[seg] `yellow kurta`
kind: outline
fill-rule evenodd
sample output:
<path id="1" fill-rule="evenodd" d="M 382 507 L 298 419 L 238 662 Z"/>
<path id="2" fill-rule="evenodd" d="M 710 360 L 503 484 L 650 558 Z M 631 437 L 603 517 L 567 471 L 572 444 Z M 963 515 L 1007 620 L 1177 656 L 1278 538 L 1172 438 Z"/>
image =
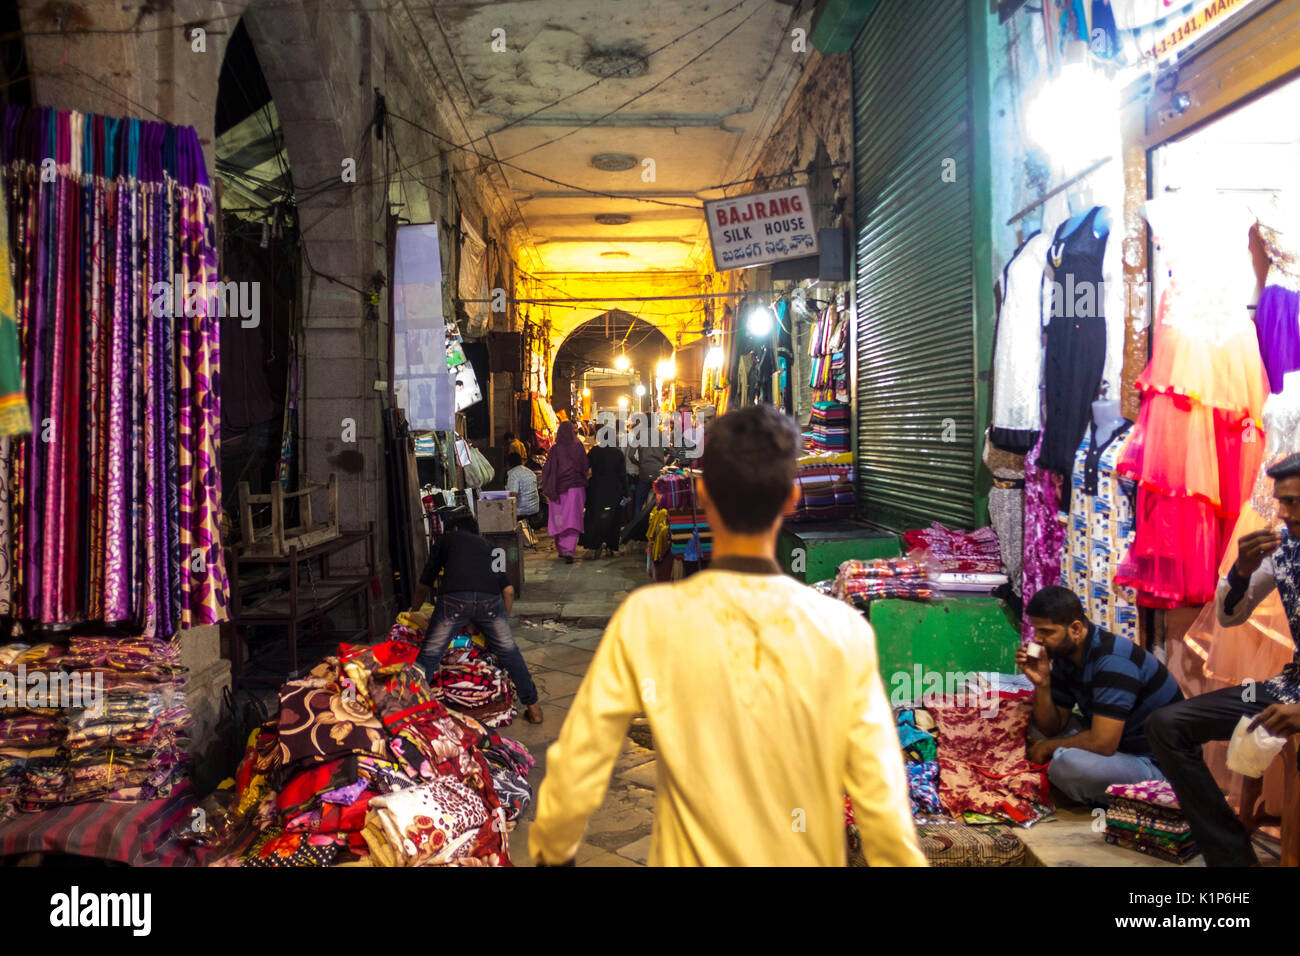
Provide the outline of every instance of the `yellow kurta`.
<path id="1" fill-rule="evenodd" d="M 655 820 L 649 859 L 651 865 L 748 865 L 845 866 L 844 792 L 851 796 L 867 859 L 871 865 L 925 865 L 913 827 L 899 740 L 878 669 L 873 631 L 858 612 L 783 575 L 706 570 L 679 582 L 642 587 L 627 598 L 610 621 L 556 743 L 550 747 L 529 842 L 534 860 L 560 864 L 576 856 L 589 815 L 601 805 L 631 717 L 644 712 L 652 728 L 657 761 Z"/>

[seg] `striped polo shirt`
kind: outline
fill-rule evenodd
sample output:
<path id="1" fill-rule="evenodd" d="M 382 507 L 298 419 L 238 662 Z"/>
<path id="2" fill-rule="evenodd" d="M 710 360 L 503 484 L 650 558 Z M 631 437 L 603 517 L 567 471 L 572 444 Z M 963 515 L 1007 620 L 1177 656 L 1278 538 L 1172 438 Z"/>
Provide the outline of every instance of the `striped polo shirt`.
<path id="1" fill-rule="evenodd" d="M 1129 640 L 1094 626 L 1086 644 L 1081 667 L 1066 659 L 1053 660 L 1051 675 L 1051 694 L 1055 705 L 1068 708 L 1077 707 L 1089 722 L 1094 715 L 1124 721 L 1125 725 L 1118 750 L 1129 754 L 1148 754 L 1150 750 L 1144 734 L 1144 723 L 1155 710 L 1184 698 L 1174 678 L 1157 658 Z"/>

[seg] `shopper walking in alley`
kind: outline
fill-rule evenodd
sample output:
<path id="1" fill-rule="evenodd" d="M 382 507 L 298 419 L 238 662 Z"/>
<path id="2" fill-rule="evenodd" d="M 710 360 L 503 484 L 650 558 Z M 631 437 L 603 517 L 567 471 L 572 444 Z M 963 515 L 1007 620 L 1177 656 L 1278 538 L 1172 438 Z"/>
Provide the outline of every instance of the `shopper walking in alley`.
<path id="1" fill-rule="evenodd" d="M 587 493 L 583 545 L 599 557 L 603 549 L 611 556 L 618 556 L 622 524 L 623 504 L 628 491 L 625 458 L 617 443 L 617 425 L 613 430 L 602 429 L 601 434 L 613 440 L 600 442 L 588 452 L 587 458 L 590 471 Z"/>
<path id="2" fill-rule="evenodd" d="M 430 678 L 439 670 L 441 659 L 452 639 L 471 623 L 478 626 L 486 639 L 488 648 L 497 657 L 512 679 L 529 723 L 541 723 L 542 715 L 538 693 L 522 655 L 513 639 L 508 621 L 515 593 L 505 573 L 493 570 L 494 556 L 489 542 L 478 534 L 477 521 L 466 511 L 458 511 L 445 520 L 446 531 L 435 544 L 420 579 L 413 610 L 419 609 L 441 573 L 442 581 L 437 596 L 436 607 L 417 661 Z"/>
<path id="3" fill-rule="evenodd" d="M 649 860 L 652 865 L 846 865 L 844 793 L 850 794 L 870 865 L 922 865 L 894 721 L 877 667 L 873 632 L 861 615 L 848 605 L 820 594 L 780 572 L 774 556 L 783 512 L 794 503 L 799 435 L 793 421 L 769 406 L 752 406 L 717 419 L 710 431 L 696 492 L 714 533 L 714 558 L 710 568 L 682 581 L 644 587 L 627 598 L 612 617 L 555 745 L 550 748 L 529 845 L 538 864 L 564 864 L 576 858 L 588 816 L 600 805 L 631 718 L 643 712 L 650 722 L 657 758 L 656 818 Z"/>
<path id="4" fill-rule="evenodd" d="M 560 556 L 568 563 L 573 563 L 577 541 L 583 529 L 584 510 L 588 470 L 587 454 L 577 436 L 573 422 L 565 421 L 558 426 L 556 442 L 548 455 L 542 474 L 542 491 L 549 503 L 548 531 L 555 539 Z"/>
<path id="5" fill-rule="evenodd" d="M 1300 732 L 1300 646 L 1292 662 L 1285 665 L 1282 673 L 1263 682 L 1228 687 L 1158 710 L 1147 722 L 1146 731 L 1158 760 L 1173 787 L 1193 835 L 1209 866 L 1250 866 L 1258 862 L 1248 834 L 1203 760 L 1202 747 L 1206 742 L 1229 740 L 1241 717 L 1251 716 L 1250 732 L 1261 726 L 1273 736 L 1288 737 Z M 1225 627 L 1245 624 L 1255 609 L 1274 589 L 1278 590 L 1289 621 L 1292 636 L 1300 645 L 1300 454 L 1293 454 L 1266 472 L 1275 481 L 1274 492 L 1282 528 L 1259 531 L 1241 537 L 1237 560 L 1217 589 L 1216 606 L 1219 623 Z"/>

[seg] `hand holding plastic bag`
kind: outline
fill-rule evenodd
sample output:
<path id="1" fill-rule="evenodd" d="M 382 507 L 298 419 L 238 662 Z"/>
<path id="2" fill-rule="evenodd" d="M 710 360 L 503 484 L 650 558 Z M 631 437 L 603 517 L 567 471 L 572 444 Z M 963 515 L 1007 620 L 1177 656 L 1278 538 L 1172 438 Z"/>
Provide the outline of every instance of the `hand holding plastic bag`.
<path id="1" fill-rule="evenodd" d="M 1229 742 L 1227 758 L 1227 769 L 1254 778 L 1261 777 L 1276 756 L 1285 746 L 1287 738 L 1272 735 L 1262 724 L 1252 731 L 1248 730 L 1252 720 L 1249 716 L 1242 716 L 1236 726 Z"/>

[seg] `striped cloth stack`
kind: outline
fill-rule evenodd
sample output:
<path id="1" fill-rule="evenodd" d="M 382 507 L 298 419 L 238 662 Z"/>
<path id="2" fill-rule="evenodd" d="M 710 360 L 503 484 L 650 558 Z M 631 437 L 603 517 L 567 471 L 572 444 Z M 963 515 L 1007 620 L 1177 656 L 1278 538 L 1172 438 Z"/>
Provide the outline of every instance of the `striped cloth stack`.
<path id="1" fill-rule="evenodd" d="M 849 409 L 846 404 L 830 401 L 813 402 L 810 421 L 811 447 L 817 450 L 847 450 L 849 446 Z"/>
<path id="2" fill-rule="evenodd" d="M 1188 862 L 1199 852 L 1171 785 L 1165 779 L 1129 784 L 1115 784 L 1107 788 L 1109 804 L 1106 814 L 1106 828 L 1105 839 L 1107 843 L 1180 864 Z"/>
<path id="3" fill-rule="evenodd" d="M 683 510 L 674 510 L 670 509 L 668 513 L 668 522 L 671 539 L 671 551 L 674 556 L 681 556 L 688 560 L 698 560 L 709 555 L 712 550 L 712 538 L 711 531 L 703 513 L 693 512 L 689 509 Z M 694 538 L 697 531 L 699 536 L 699 553 L 695 554 Z"/>

